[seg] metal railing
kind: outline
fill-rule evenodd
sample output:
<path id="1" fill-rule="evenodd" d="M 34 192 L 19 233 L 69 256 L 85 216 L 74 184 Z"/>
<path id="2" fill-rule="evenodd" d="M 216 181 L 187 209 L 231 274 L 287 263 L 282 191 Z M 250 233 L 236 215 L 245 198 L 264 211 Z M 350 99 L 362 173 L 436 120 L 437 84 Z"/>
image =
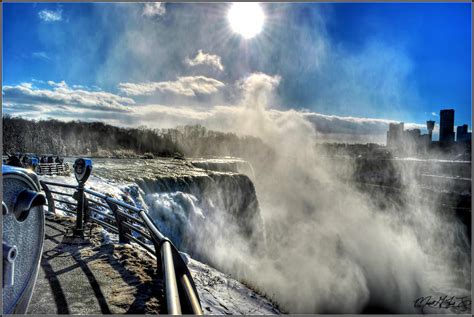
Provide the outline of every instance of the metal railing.
<path id="1" fill-rule="evenodd" d="M 44 181 L 39 181 L 45 193 L 47 199 L 48 209 L 50 213 L 56 214 L 56 210 L 61 210 L 67 214 L 76 216 L 76 225 L 73 231 L 76 236 L 83 236 L 84 223 L 91 222 L 97 223 L 109 231 L 118 234 L 120 243 L 128 243 L 133 241 L 154 255 L 157 260 L 157 266 L 161 266 L 163 274 L 167 307 L 167 313 L 172 315 L 187 314 L 203 315 L 199 297 L 192 277 L 184 261 L 176 248 L 169 239 L 162 234 L 146 211 L 111 197 L 84 187 L 83 184 L 73 185 Z"/>

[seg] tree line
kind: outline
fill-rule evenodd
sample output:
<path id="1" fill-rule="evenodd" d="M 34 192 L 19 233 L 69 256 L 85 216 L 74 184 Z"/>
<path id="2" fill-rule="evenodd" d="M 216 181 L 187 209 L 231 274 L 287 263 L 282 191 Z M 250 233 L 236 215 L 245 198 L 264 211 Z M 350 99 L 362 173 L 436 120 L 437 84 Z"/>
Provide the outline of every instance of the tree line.
<path id="1" fill-rule="evenodd" d="M 150 129 L 145 127 L 131 128 L 126 128 L 114 126 L 100 122 L 71 121 L 67 122 L 52 119 L 42 120 L 29 120 L 19 117 L 3 115 L 3 154 L 22 153 L 50 154 L 64 156 L 73 156 L 82 155 L 94 157 L 129 157 L 147 155 L 166 157 L 175 156 L 237 156 L 245 158 L 250 155 L 254 156 L 259 153 L 266 156 L 271 153 L 271 149 L 259 139 L 251 136 L 238 136 L 233 133 L 227 133 L 209 130 L 200 125 L 182 126 L 171 129 Z"/>

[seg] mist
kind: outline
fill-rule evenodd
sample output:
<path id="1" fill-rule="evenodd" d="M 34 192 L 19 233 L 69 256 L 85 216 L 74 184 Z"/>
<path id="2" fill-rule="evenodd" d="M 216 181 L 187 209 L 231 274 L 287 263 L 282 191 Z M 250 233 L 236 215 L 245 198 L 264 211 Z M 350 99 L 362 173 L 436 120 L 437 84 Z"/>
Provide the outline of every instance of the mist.
<path id="1" fill-rule="evenodd" d="M 249 242 L 237 235 L 232 235 L 228 220 L 215 223 L 214 236 L 207 236 L 208 241 L 220 241 L 207 255 L 212 262 L 270 297 L 285 310 L 292 313 L 360 313 L 365 307 L 378 307 L 392 313 L 416 313 L 413 303 L 418 297 L 433 294 L 470 295 L 470 247 L 468 239 L 463 233 L 461 225 L 456 219 L 436 212 L 436 201 L 426 202 L 418 188 L 413 171 L 401 166 L 396 166 L 406 189 L 401 203 L 384 202 L 383 211 L 377 199 L 357 190 L 355 184 L 343 180 L 350 179 L 351 162 L 331 161 L 323 152 L 316 152 L 314 146 L 323 135 L 318 134 L 312 123 L 291 111 L 282 116 L 274 118 L 269 101 L 276 99 L 275 91 L 279 78 L 256 73 L 242 83 L 243 96 L 239 108 L 239 119 L 231 124 L 236 132 L 258 137 L 275 149 L 275 155 L 264 160 L 251 160 L 255 173 L 254 181 L 265 231 L 265 247 L 256 254 L 247 246 Z"/>

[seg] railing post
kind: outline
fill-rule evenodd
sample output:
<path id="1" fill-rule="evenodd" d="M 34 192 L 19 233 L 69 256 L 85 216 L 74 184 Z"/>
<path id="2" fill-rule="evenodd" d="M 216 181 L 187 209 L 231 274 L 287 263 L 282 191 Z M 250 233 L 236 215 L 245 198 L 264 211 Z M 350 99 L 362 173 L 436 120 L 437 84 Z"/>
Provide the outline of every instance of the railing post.
<path id="1" fill-rule="evenodd" d="M 163 267 L 165 282 L 165 289 L 167 300 L 167 306 L 168 310 L 167 313 L 171 315 L 182 315 L 180 300 L 176 278 L 175 266 L 173 261 L 173 257 L 171 247 L 169 241 L 164 241 L 161 246 L 161 258 Z"/>
<path id="2" fill-rule="evenodd" d="M 43 189 L 45 193 L 46 198 L 48 203 L 48 212 L 54 214 L 55 216 L 55 208 L 54 199 L 50 190 L 48 186 L 42 181 L 40 181 L 40 184 Z"/>
<path id="3" fill-rule="evenodd" d="M 131 234 L 131 231 L 126 229 L 122 224 L 123 221 L 126 221 L 119 213 L 117 205 L 111 203 L 108 199 L 106 200 L 107 204 L 113 213 L 117 224 L 117 226 L 119 233 L 119 242 L 122 243 L 127 243 L 131 241 L 125 236 L 126 232 L 130 234 Z"/>
<path id="4" fill-rule="evenodd" d="M 84 183 L 80 182 L 77 188 L 77 200 L 76 221 L 76 225 L 74 229 L 73 230 L 73 236 L 75 237 L 79 237 L 83 238 L 84 236 L 84 225 L 83 221 L 84 217 L 84 207 L 85 203 L 84 202 L 85 198 L 84 189 Z"/>
<path id="5" fill-rule="evenodd" d="M 203 315 L 203 313 L 199 299 L 196 292 L 195 287 L 191 281 L 192 281 L 188 276 L 187 274 L 182 274 L 184 275 L 181 275 L 180 281 L 185 292 L 191 308 L 193 314 L 196 315 Z"/>
<path id="6" fill-rule="evenodd" d="M 167 314 L 172 315 L 181 315 L 181 307 L 176 277 L 171 249 L 169 241 L 158 231 L 155 225 L 149 216 L 144 210 L 140 210 L 139 215 L 143 221 L 149 232 L 154 245 L 156 258 L 161 260 L 161 268 L 163 273 L 165 290 L 167 302 Z M 157 263 L 158 267 L 159 263 Z"/>
<path id="7" fill-rule="evenodd" d="M 177 250 L 168 239 L 159 232 L 153 221 L 144 210 L 140 210 L 139 214 L 148 230 L 153 241 L 154 246 L 157 259 L 161 258 L 162 269 L 165 281 L 165 288 L 168 310 L 167 314 L 172 314 L 191 313 L 197 315 L 202 315 L 203 313 L 198 294 L 191 276 L 187 267 Z M 182 304 L 180 297 L 186 300 Z M 178 285 L 178 278 L 181 285 Z M 181 291 L 182 296 L 179 295 Z"/>

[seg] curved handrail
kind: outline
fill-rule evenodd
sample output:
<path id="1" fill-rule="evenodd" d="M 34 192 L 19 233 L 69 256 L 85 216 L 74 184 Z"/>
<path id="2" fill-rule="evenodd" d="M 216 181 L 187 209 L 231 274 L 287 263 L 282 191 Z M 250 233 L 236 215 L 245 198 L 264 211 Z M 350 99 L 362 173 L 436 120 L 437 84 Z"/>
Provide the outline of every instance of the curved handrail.
<path id="1" fill-rule="evenodd" d="M 131 230 L 135 231 L 140 236 L 148 241 L 150 237 L 155 249 L 154 255 L 158 262 L 161 258 L 161 264 L 163 272 L 168 314 L 176 315 L 183 314 L 189 314 L 202 315 L 203 313 L 198 294 L 192 277 L 183 259 L 177 249 L 169 239 L 160 232 L 153 220 L 146 211 L 111 197 L 87 188 L 83 188 L 84 198 L 90 204 L 98 206 L 102 208 L 106 207 L 114 215 L 115 223 L 108 217 L 102 220 L 95 217 L 89 217 L 89 219 L 107 229 L 115 231 L 119 234 L 120 242 L 128 242 L 131 240 L 143 247 L 150 252 L 151 250 L 150 246 L 141 240 L 131 234 Z M 57 199 L 52 195 L 65 196 L 75 196 L 56 190 L 52 190 L 48 187 L 53 186 L 69 189 L 73 189 L 78 190 L 78 186 L 47 181 L 40 181 L 41 186 L 45 193 L 48 203 L 48 211 L 54 214 L 56 209 L 62 210 L 67 209 L 74 203 L 76 210 L 70 210 L 67 212 L 76 213 L 78 206 L 77 202 L 68 202 L 66 208 L 62 206 L 56 206 L 55 203 L 64 203 L 65 201 L 61 199 Z M 105 203 L 96 202 L 95 200 L 86 198 L 85 194 L 98 198 L 104 201 Z M 95 208 L 86 206 L 85 214 L 91 211 L 94 212 Z M 144 230 L 149 233 L 144 238 L 143 231 Z M 119 207 L 125 209 L 125 211 L 119 210 Z M 127 214 L 126 211 L 131 212 L 132 215 Z M 135 229 L 135 225 L 140 227 Z"/>

